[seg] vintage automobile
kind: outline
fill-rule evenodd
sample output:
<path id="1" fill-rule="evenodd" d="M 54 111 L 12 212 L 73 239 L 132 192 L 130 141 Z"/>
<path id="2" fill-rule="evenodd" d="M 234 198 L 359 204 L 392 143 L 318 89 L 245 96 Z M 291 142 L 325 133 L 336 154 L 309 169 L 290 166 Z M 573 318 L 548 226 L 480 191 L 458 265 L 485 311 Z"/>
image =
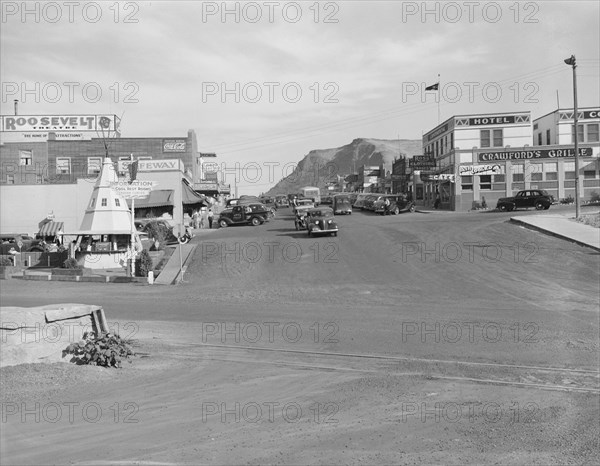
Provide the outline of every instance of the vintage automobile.
<path id="1" fill-rule="evenodd" d="M 220 213 L 218 221 L 219 227 L 224 228 L 233 225 L 250 225 L 257 226 L 264 223 L 270 219 L 271 212 L 267 207 L 262 204 L 243 204 L 239 205 L 235 205 L 229 209 L 225 209 Z"/>
<path id="2" fill-rule="evenodd" d="M 308 236 L 315 235 L 325 235 L 330 234 L 336 237 L 339 229 L 334 217 L 333 209 L 326 207 L 317 207 L 307 210 L 307 232 Z"/>
<path id="3" fill-rule="evenodd" d="M 352 205 L 349 196 L 341 194 L 342 195 L 337 195 L 333 197 L 333 201 L 332 208 L 335 214 L 345 214 L 352 215 Z"/>
<path id="4" fill-rule="evenodd" d="M 364 209 L 365 201 L 369 195 L 368 193 L 359 193 L 356 198 L 353 204 L 353 208 L 358 208 L 362 210 Z"/>
<path id="5" fill-rule="evenodd" d="M 20 252 L 43 252 L 45 249 L 44 245 L 41 240 L 36 240 L 30 236 L 25 234 L 2 234 L 0 237 L 0 255 L 7 255 L 11 254 L 11 250 L 14 251 L 12 254 Z M 21 248 L 19 248 L 19 243 L 21 244 Z"/>
<path id="6" fill-rule="evenodd" d="M 383 196 L 374 203 L 374 212 L 378 213 L 382 215 L 386 214 L 385 203 L 386 199 L 388 199 L 390 203 L 387 213 L 397 215 L 403 211 L 414 212 L 415 208 L 415 203 L 409 199 L 406 194 L 395 194 L 391 195 L 387 195 Z"/>
<path id="7" fill-rule="evenodd" d="M 554 197 L 544 190 L 533 189 L 531 190 L 527 190 L 519 191 L 514 197 L 500 198 L 497 202 L 497 209 L 501 211 L 511 211 L 518 208 L 524 208 L 535 207 L 537 210 L 548 209 L 555 201 Z"/>
<path id="8" fill-rule="evenodd" d="M 296 204 L 297 205 L 293 206 L 293 211 L 294 215 L 297 215 L 297 213 L 311 208 L 315 207 L 314 201 L 310 199 L 298 199 L 296 200 Z"/>

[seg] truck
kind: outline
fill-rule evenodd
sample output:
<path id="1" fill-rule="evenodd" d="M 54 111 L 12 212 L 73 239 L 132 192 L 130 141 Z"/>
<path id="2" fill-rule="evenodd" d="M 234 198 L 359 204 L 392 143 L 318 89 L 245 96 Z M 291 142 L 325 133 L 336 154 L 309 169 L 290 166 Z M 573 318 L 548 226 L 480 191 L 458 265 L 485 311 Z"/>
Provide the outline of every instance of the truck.
<path id="1" fill-rule="evenodd" d="M 321 203 L 320 188 L 316 187 L 307 186 L 300 189 L 303 198 L 313 199 L 315 206 L 317 206 Z"/>

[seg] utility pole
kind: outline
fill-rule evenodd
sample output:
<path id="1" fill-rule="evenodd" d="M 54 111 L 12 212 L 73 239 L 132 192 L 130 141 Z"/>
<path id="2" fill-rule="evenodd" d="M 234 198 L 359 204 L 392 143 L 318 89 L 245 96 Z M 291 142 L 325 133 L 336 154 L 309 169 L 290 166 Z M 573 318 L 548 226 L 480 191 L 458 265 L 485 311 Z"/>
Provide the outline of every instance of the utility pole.
<path id="1" fill-rule="evenodd" d="M 571 55 L 571 57 L 564 60 L 565 64 L 572 66 L 573 74 L 573 88 L 574 110 L 573 118 L 574 120 L 574 144 L 575 176 L 575 196 L 576 218 L 579 218 L 580 212 L 580 197 L 579 180 L 580 180 L 579 165 L 578 130 L 578 112 L 577 93 L 576 64 L 576 59 L 575 55 Z"/>

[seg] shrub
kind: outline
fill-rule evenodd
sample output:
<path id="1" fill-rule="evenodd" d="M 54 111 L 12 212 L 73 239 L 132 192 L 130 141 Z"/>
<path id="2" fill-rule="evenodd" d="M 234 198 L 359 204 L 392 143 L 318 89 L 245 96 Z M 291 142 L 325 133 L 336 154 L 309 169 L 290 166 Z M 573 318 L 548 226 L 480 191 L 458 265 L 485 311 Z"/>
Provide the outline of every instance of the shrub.
<path id="1" fill-rule="evenodd" d="M 83 336 L 83 341 L 70 344 L 63 352 L 63 357 L 67 354 L 73 354 L 71 362 L 81 365 L 96 365 L 106 367 L 121 367 L 122 359 L 128 359 L 135 355 L 131 347 L 130 342 L 123 340 L 120 336 L 110 333 L 102 333 L 97 339 L 94 332 L 86 332 Z"/>
<path id="2" fill-rule="evenodd" d="M 591 194 L 591 202 L 596 202 L 600 201 L 600 195 L 597 191 L 593 191 Z"/>
<path id="3" fill-rule="evenodd" d="M 136 275 L 142 277 L 148 276 L 148 272 L 153 271 L 153 261 L 148 251 L 144 249 L 141 253 L 137 261 L 136 268 Z"/>
<path id="4" fill-rule="evenodd" d="M 0 260 L 0 266 L 12 266 L 14 265 L 12 260 L 10 258 L 6 257 L 1 257 Z"/>
<path id="5" fill-rule="evenodd" d="M 154 239 L 154 241 L 159 243 L 158 249 L 164 249 L 166 239 L 168 238 L 171 232 L 165 225 L 158 222 L 152 221 L 147 224 L 146 231 L 150 238 Z"/>
<path id="6" fill-rule="evenodd" d="M 70 257 L 63 262 L 63 268 L 72 269 L 80 269 L 81 267 L 78 263 L 76 259 L 72 257 Z"/>

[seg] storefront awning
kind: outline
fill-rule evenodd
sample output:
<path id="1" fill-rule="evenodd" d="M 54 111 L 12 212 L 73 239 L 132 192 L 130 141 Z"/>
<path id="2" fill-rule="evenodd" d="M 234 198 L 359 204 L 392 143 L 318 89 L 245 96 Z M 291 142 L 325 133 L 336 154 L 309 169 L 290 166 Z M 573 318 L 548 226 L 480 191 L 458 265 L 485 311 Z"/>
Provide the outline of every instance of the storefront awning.
<path id="1" fill-rule="evenodd" d="M 64 222 L 58 222 L 50 221 L 43 224 L 40 229 L 38 235 L 43 237 L 48 236 L 55 236 L 58 234 L 62 234 L 64 229 Z"/>
<path id="2" fill-rule="evenodd" d="M 154 190 L 150 192 L 148 197 L 140 199 L 135 199 L 135 208 L 145 208 L 167 206 L 172 206 L 175 204 L 173 203 L 174 191 L 172 190 Z"/>
<path id="3" fill-rule="evenodd" d="M 182 203 L 185 205 L 196 204 L 200 203 L 205 205 L 209 204 L 206 199 L 206 196 L 198 194 L 187 184 L 184 182 L 182 182 Z"/>

